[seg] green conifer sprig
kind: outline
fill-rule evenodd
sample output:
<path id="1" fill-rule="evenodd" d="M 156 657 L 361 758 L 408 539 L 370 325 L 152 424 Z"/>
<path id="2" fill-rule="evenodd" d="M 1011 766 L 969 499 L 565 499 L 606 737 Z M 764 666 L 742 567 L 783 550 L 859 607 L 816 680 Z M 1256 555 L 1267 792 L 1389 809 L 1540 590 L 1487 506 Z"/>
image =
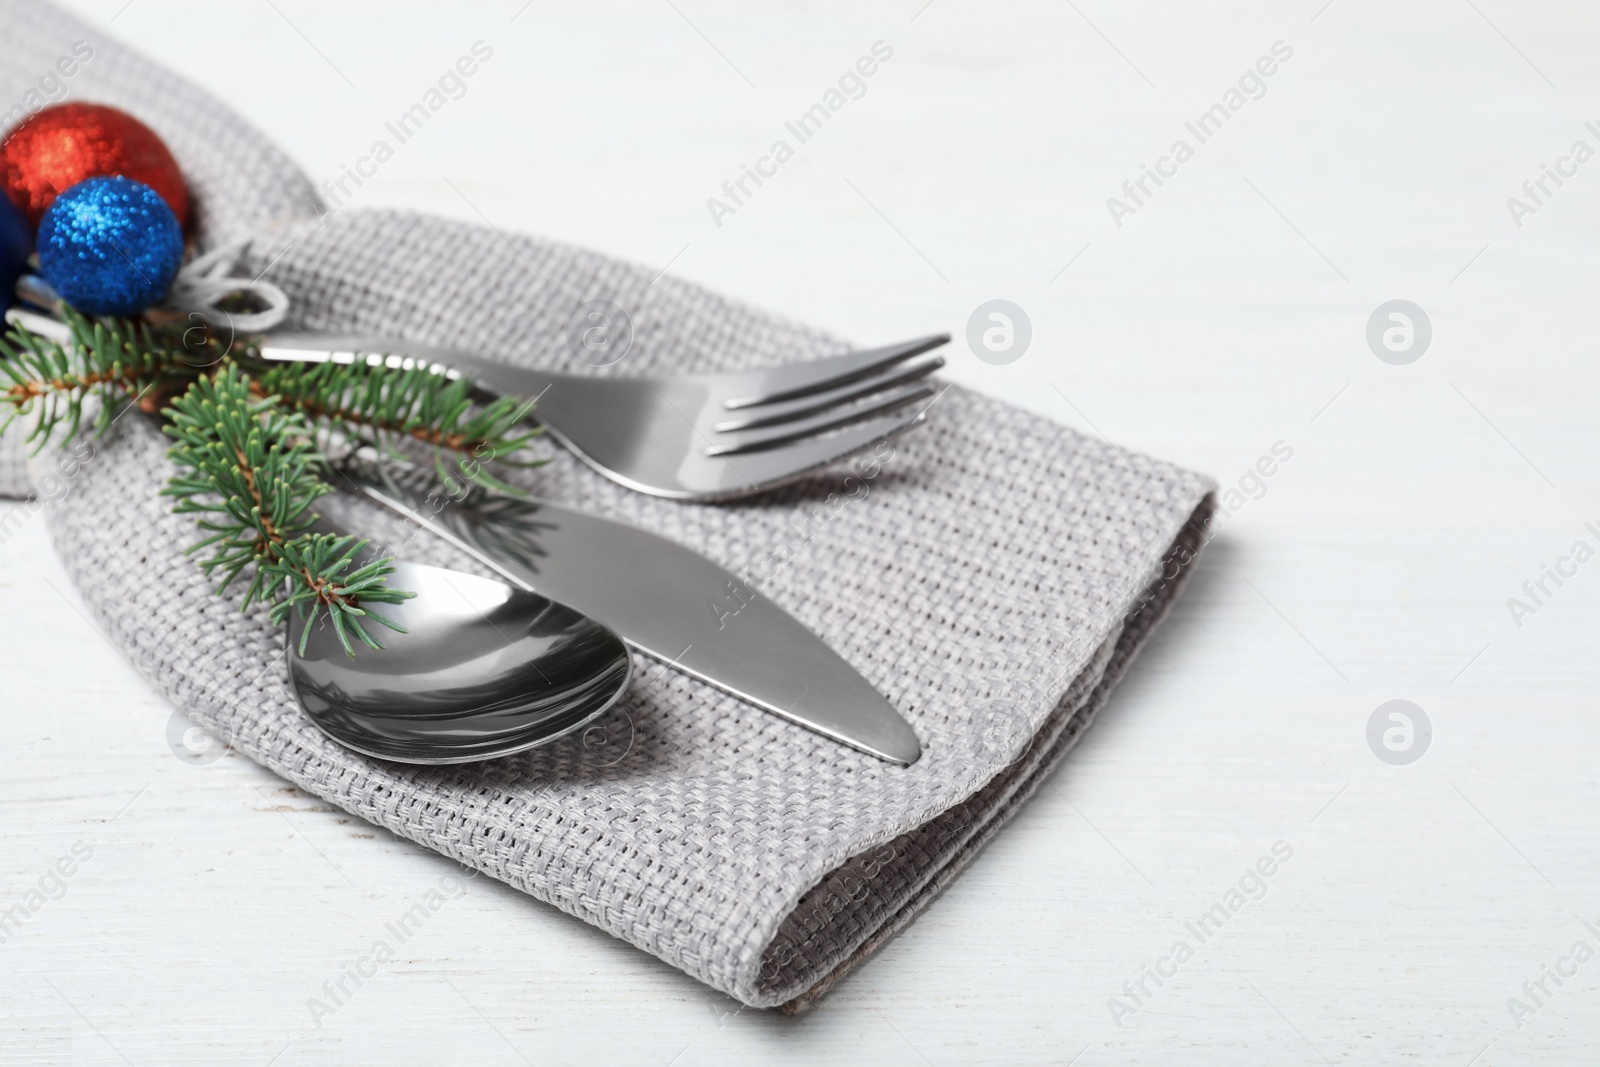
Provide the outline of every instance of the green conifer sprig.
<path id="1" fill-rule="evenodd" d="M 80 433 L 93 400 L 99 401 L 92 429 L 104 433 L 131 398 L 152 413 L 169 397 L 171 456 L 179 468 L 163 494 L 176 498 L 175 511 L 196 514 L 203 537 L 187 551 L 203 554 L 200 565 L 222 595 L 249 572 L 241 607 L 269 601 L 273 620 L 281 623 L 292 609 L 308 615 L 305 635 L 325 611 L 348 653 L 354 655 L 353 637 L 372 649 L 381 647 L 366 621 L 400 629 L 369 606 L 398 603 L 414 595 L 388 588 L 392 560 L 360 561 L 367 542 L 315 531 L 314 501 L 333 490 L 323 479 L 328 463 L 313 443 L 320 428 L 391 448 L 402 437 L 432 445 L 439 474 L 448 482 L 452 473 L 494 489 L 511 489 L 487 471 L 488 462 L 528 467 L 544 461 L 524 458 L 539 431 L 521 425 L 532 404 L 511 397 L 475 405 L 469 383 L 427 371 L 357 363 L 268 365 L 253 341 L 223 343 L 209 331 L 186 323 L 156 326 L 140 321 L 88 318 L 62 306 L 71 340 L 59 343 L 16 324 L 0 340 L 0 430 L 20 416 L 38 415 L 29 439 L 37 450 Z"/>
<path id="2" fill-rule="evenodd" d="M 81 428 L 87 402 L 92 398 L 100 399 L 94 427 L 98 433 L 110 425 L 128 398 L 139 396 L 165 378 L 193 377 L 193 357 L 180 344 L 158 336 L 145 323 L 122 319 L 91 319 L 65 308 L 64 317 L 73 341 L 65 345 L 15 325 L 0 341 L 0 432 L 18 417 L 39 413 L 28 439 L 37 453 L 59 434 L 68 440 Z"/>
<path id="3" fill-rule="evenodd" d="M 395 438 L 408 437 L 431 445 L 439 477 L 449 483 L 453 473 L 501 492 L 521 493 L 488 473 L 487 463 L 495 460 L 508 466 L 533 467 L 546 461 L 518 458 L 542 431 L 525 424 L 532 403 L 506 396 L 481 406 L 474 403 L 468 378 L 451 379 L 421 366 L 408 369 L 350 363 L 288 363 L 268 369 L 259 379 L 260 388 L 307 416 L 313 422 L 392 451 Z"/>
<path id="4" fill-rule="evenodd" d="M 357 557 L 368 542 L 311 530 L 317 517 L 311 505 L 332 489 L 319 476 L 322 459 L 308 439 L 308 429 L 299 417 L 284 413 L 274 397 L 258 397 L 238 367 L 229 364 L 212 377 L 198 379 L 168 408 L 166 432 L 176 442 L 168 454 L 180 469 L 163 493 L 177 498 L 176 513 L 195 513 L 206 536 L 187 552 L 210 552 L 199 564 L 207 574 L 222 576 L 215 592 L 221 594 L 250 567 L 254 570 L 241 606 L 270 600 L 273 621 L 280 624 L 292 609 L 308 615 L 301 644 L 302 652 L 317 620 L 325 611 L 347 651 L 353 655 L 352 634 L 373 650 L 382 647 L 361 623 L 366 618 L 403 633 L 402 627 L 370 608 L 372 604 L 396 604 L 415 595 L 388 588 L 384 580 L 395 571 L 389 558 L 356 566 Z"/>

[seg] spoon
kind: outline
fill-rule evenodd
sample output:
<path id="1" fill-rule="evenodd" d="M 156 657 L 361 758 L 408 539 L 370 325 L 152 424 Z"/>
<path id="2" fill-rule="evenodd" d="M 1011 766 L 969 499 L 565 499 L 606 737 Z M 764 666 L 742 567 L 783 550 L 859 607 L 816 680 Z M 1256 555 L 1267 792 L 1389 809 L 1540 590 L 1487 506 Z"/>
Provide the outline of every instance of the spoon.
<path id="1" fill-rule="evenodd" d="M 408 632 L 383 634 L 384 649 L 351 659 L 325 615 L 314 624 L 302 655 L 300 648 L 306 625 L 298 611 L 291 612 L 287 641 L 292 686 L 308 718 L 336 742 L 369 756 L 415 764 L 455 764 L 496 758 L 545 744 L 595 721 L 623 695 L 633 670 L 627 647 L 615 633 L 564 604 L 496 581 L 428 565 L 395 560 L 391 585 L 417 593 L 416 598 L 382 608 L 385 615 Z"/>
<path id="2" fill-rule="evenodd" d="M 381 631 L 382 651 L 360 649 L 353 659 L 326 614 L 320 613 L 307 636 L 305 616 L 291 609 L 286 639 L 291 683 L 307 718 L 340 744 L 369 756 L 415 764 L 455 764 L 498 758 L 552 742 L 593 722 L 622 697 L 632 677 L 631 654 L 619 634 L 566 604 L 498 580 L 394 558 L 387 584 L 417 594 L 408 600 L 381 606 L 382 614 L 405 632 Z M 338 536 L 368 525 L 351 507 L 355 500 L 336 493 L 320 499 L 311 532 Z M 352 562 L 352 571 L 392 552 L 374 538 Z"/>

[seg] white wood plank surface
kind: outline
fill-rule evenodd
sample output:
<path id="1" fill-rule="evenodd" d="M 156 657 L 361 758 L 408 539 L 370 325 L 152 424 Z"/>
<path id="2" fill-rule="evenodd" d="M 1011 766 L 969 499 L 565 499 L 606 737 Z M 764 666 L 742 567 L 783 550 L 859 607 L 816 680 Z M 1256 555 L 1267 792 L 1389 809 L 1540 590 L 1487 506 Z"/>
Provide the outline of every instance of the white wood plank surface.
<path id="1" fill-rule="evenodd" d="M 869 342 L 964 326 L 979 303 L 1001 297 L 1026 309 L 1034 341 L 1016 363 L 990 366 L 957 340 L 951 377 L 1236 485 L 1278 441 L 1291 451 L 1211 544 L 1191 588 L 1081 748 L 1013 825 L 922 919 L 806 1017 L 752 1012 L 589 927 L 351 819 L 234 756 L 192 767 L 168 749 L 168 708 L 86 621 L 35 515 L 1 543 L 0 906 L 41 905 L 0 948 L 0 1058 L 8 1063 L 155 1064 L 1045 1064 L 1590 1063 L 1600 1054 L 1600 961 L 1569 957 L 1576 941 L 1600 952 L 1596 691 L 1600 564 L 1585 564 L 1517 626 L 1505 604 L 1599 524 L 1596 344 L 1600 160 L 1581 166 L 1517 224 L 1506 202 L 1581 141 L 1600 151 L 1600 19 L 1592 5 L 1554 0 L 1038 3 L 662 0 L 461 4 L 75 0 L 74 7 L 223 95 L 319 176 L 335 177 L 479 39 L 494 57 L 355 197 L 555 235 L 659 266 Z M 705 204 L 881 40 L 894 56 L 719 228 Z M 432 888 L 451 898 L 330 1017 L 315 1019 L 306 1005 Z M 1368 716 L 1389 699 L 1414 700 L 1432 720 L 1431 748 L 1410 766 L 1380 762 L 1364 739 Z M 1381 363 L 1364 340 L 1369 314 L 1396 297 L 1421 305 L 1434 327 L 1431 348 L 1411 365 Z M 1204 145 L 1185 129 L 1281 40 L 1293 53 Z M 1292 854 L 1204 945 L 1188 928 L 1278 843 Z M 1106 203 L 1182 137 L 1196 152 L 1116 226 Z M 1195 950 L 1158 987 L 1108 1006 L 1183 939 Z"/>

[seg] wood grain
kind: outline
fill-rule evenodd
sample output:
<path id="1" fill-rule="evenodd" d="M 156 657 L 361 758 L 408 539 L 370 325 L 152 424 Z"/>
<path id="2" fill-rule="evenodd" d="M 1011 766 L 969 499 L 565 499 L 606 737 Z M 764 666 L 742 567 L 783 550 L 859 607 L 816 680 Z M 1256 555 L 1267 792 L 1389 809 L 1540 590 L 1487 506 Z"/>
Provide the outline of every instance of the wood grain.
<path id="1" fill-rule="evenodd" d="M 237 756 L 191 767 L 168 750 L 168 709 L 83 617 L 36 516 L 0 544 L 0 666 L 10 683 L 0 724 L 0 911 L 26 900 L 78 841 L 93 851 L 0 947 L 0 1059 L 20 1063 L 1057 1064 L 1584 1063 L 1600 1044 L 1600 961 L 1584 965 L 1517 1026 L 1506 1004 L 1600 924 L 1595 705 L 1600 567 L 1582 568 L 1518 628 L 1504 603 L 1597 521 L 1594 318 L 1600 163 L 1581 168 L 1516 227 L 1505 201 L 1591 132 L 1600 23 L 1579 3 L 960 3 L 556 3 L 203 5 L 170 0 L 80 0 L 71 5 L 230 100 L 320 177 L 337 175 L 474 40 L 491 44 L 494 60 L 359 193 L 354 206 L 402 205 L 561 237 L 659 266 L 870 342 L 950 328 L 997 296 L 1026 309 L 1035 339 L 1022 360 L 997 367 L 952 344 L 950 377 L 1251 490 L 1204 556 L 1194 583 L 1084 744 L 1015 823 L 921 920 L 805 1017 L 749 1012 L 629 946 L 482 878 L 470 880 L 325 1018 L 307 1008 L 455 866 L 304 797 Z M 720 228 L 704 204 L 879 39 L 895 51 L 867 87 Z M 1105 203 L 1280 39 L 1294 58 L 1119 229 Z M 1107 1006 L 1280 840 L 1294 849 L 1266 889 L 1120 1021 Z M 1434 725 L 1430 750 L 1407 767 L 1380 762 L 1363 736 L 1372 709 L 1395 697 L 1423 706 Z M 1395 297 L 1425 308 L 1435 337 L 1418 363 L 1391 367 L 1366 349 L 1367 316 Z M 1280 441 L 1293 451 L 1257 493 L 1246 473 Z"/>

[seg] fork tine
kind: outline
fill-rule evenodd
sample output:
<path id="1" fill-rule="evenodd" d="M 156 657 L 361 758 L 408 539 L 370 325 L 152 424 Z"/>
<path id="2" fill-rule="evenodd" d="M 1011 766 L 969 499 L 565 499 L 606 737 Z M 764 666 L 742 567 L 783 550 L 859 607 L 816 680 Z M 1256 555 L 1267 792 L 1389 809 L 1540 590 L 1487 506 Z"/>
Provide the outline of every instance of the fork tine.
<path id="1" fill-rule="evenodd" d="M 820 415 L 787 423 L 776 429 L 727 434 L 705 451 L 707 456 L 725 456 L 762 451 L 808 438 L 889 412 L 906 405 L 933 396 L 937 390 L 927 383 L 913 383 L 877 396 L 865 402 L 827 411 Z"/>
<path id="2" fill-rule="evenodd" d="M 876 349 L 848 353 L 838 356 L 751 372 L 761 378 L 761 386 L 750 394 L 726 400 L 723 407 L 730 410 L 789 400 L 844 385 L 947 343 L 951 335 L 944 333 Z"/>
<path id="3" fill-rule="evenodd" d="M 718 434 L 778 425 L 821 413 L 847 403 L 865 398 L 892 388 L 921 380 L 944 365 L 945 361 L 942 356 L 933 356 L 924 360 L 896 365 L 884 372 L 825 392 L 813 393 L 795 400 L 763 405 L 745 409 L 732 418 L 717 423 L 712 427 Z"/>
<path id="4" fill-rule="evenodd" d="M 906 410 L 902 410 L 854 425 L 839 433 L 804 440 L 787 446 L 730 458 L 726 462 L 735 463 L 741 476 L 765 488 L 797 479 L 866 451 L 884 440 L 896 437 L 926 422 L 928 403 Z"/>

